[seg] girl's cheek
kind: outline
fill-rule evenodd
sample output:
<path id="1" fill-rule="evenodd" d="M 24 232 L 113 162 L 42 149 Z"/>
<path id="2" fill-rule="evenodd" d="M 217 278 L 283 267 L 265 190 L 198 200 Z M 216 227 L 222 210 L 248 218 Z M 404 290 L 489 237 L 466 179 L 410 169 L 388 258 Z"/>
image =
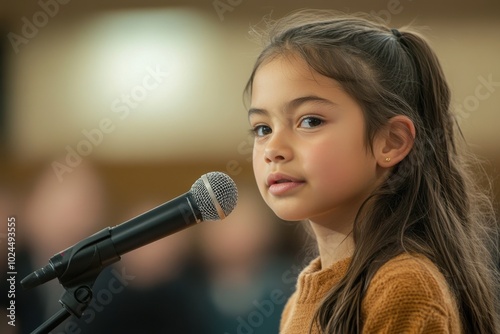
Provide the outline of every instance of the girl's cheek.
<path id="1" fill-rule="evenodd" d="M 254 166 L 259 163 L 263 161 L 264 161 L 264 159 L 263 154 L 264 154 L 263 150 L 258 144 L 254 144 L 252 154 L 252 161 L 254 165 Z"/>

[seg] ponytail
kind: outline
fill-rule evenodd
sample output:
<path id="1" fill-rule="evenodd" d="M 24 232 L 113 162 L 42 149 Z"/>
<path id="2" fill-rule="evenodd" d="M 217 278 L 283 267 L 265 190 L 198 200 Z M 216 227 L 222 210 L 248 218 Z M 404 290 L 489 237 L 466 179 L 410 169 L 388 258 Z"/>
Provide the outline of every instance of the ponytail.
<path id="1" fill-rule="evenodd" d="M 452 117 L 450 111 L 450 101 L 451 97 L 450 90 L 439 62 L 438 58 L 427 42 L 417 32 L 403 31 L 398 39 L 403 46 L 413 62 L 415 71 L 419 79 L 418 85 L 420 89 L 417 95 L 418 102 L 416 108 L 424 124 L 424 129 L 442 132 L 443 128 L 448 136 L 445 142 L 453 145 L 454 141 Z M 453 146 L 445 149 L 451 149 L 456 155 L 456 148 Z M 431 133 L 425 136 L 434 135 Z"/>
<path id="2" fill-rule="evenodd" d="M 436 172 L 424 179 L 422 190 L 427 192 L 427 199 L 441 193 L 442 206 L 436 206 L 436 212 L 429 211 L 430 220 L 436 220 L 441 226 L 429 224 L 429 234 L 433 249 L 454 249 L 441 254 L 435 252 L 432 259 L 443 272 L 455 294 L 462 319 L 463 330 L 467 333 L 497 333 L 498 327 L 499 302 L 498 273 L 495 262 L 495 253 L 498 253 L 498 229 L 496 220 L 492 215 L 493 209 L 490 201 L 474 182 L 463 157 L 459 155 L 454 136 L 455 128 L 459 130 L 458 124 L 454 123 L 450 107 L 450 92 L 437 57 L 428 44 L 421 36 L 413 32 L 402 32 L 400 41 L 413 61 L 419 80 L 420 89 L 418 95 L 417 109 L 422 121 L 424 134 L 419 137 L 423 142 L 424 156 L 429 158 L 423 160 L 426 168 L 431 168 Z M 469 160 L 474 161 L 474 156 L 469 156 Z M 483 215 L 478 211 L 485 209 Z M 471 241 L 463 244 L 463 240 Z M 488 292 L 488 286 L 493 290 Z"/>

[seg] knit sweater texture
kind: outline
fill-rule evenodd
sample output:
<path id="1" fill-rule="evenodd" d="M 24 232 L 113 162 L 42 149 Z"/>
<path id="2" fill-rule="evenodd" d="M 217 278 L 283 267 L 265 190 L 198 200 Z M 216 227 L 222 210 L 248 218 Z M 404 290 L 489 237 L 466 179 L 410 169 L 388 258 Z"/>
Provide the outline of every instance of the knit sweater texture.
<path id="1" fill-rule="evenodd" d="M 401 333 L 410 334 L 416 333 L 437 334 L 448 333 L 457 334 L 462 333 L 459 315 L 456 302 L 444 277 L 435 265 L 426 257 L 419 255 L 401 254 L 383 265 L 375 274 L 370 283 L 362 302 L 361 316 L 363 334 Z M 351 260 L 350 258 L 339 261 L 322 270 L 320 258 L 316 258 L 300 273 L 297 283 L 297 289 L 288 301 L 283 312 L 280 327 L 280 334 L 307 334 L 316 309 L 331 288 L 337 284 L 346 273 Z M 311 334 L 316 334 L 320 333 L 318 326 L 313 326 Z"/>

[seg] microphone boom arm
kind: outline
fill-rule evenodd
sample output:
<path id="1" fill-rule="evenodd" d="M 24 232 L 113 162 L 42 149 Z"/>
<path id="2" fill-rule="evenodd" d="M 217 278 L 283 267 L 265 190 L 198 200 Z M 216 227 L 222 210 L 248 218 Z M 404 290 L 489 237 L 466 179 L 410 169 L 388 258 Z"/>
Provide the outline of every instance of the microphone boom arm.
<path id="1" fill-rule="evenodd" d="M 58 277 L 60 283 L 64 286 L 72 286 L 82 281 L 86 281 L 93 276 L 95 280 L 104 267 L 120 260 L 120 258 L 115 249 L 111 237 L 111 232 L 109 227 L 108 227 L 79 242 L 73 246 L 55 255 L 49 260 L 49 264 L 25 277 L 21 282 L 24 289 L 28 289 L 32 288 Z"/>
<path id="2" fill-rule="evenodd" d="M 45 322 L 32 332 L 32 334 L 46 334 L 55 328 L 67 318 L 72 315 L 80 318 L 92 300 L 93 296 L 92 288 L 102 269 L 112 263 L 119 261 L 120 257 L 116 252 L 111 237 L 111 229 L 108 227 L 83 240 L 62 252 L 52 257 L 46 267 L 42 268 L 27 276 L 21 283 L 24 288 L 31 288 L 57 277 L 65 290 L 59 301 L 64 308 Z"/>

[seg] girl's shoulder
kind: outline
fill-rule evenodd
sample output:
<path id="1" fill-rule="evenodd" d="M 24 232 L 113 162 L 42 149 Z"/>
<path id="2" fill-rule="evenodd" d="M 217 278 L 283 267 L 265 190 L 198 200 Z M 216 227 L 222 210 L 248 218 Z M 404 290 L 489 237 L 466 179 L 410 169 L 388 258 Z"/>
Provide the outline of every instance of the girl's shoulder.
<path id="1" fill-rule="evenodd" d="M 391 291 L 391 295 L 395 296 L 399 294 L 416 297 L 417 296 L 434 300 L 441 298 L 450 298 L 451 294 L 450 289 L 443 274 L 436 265 L 429 259 L 423 255 L 403 253 L 390 260 L 380 267 L 373 277 L 367 291 L 367 295 L 377 295 L 389 289 Z"/>
<path id="2" fill-rule="evenodd" d="M 449 330 L 454 333 L 459 333 L 460 323 L 455 299 L 446 281 L 445 277 L 434 263 L 423 255 L 415 254 L 401 254 L 382 265 L 373 277 L 368 287 L 363 301 L 362 310 L 367 326 L 377 328 L 383 327 L 390 323 L 397 324 L 399 330 L 406 329 L 411 331 L 417 327 L 422 329 L 431 330 L 423 332 L 433 332 L 430 328 L 437 328 Z"/>
<path id="3" fill-rule="evenodd" d="M 396 284 L 401 287 L 417 285 L 418 286 L 423 285 L 430 288 L 436 288 L 440 291 L 448 288 L 445 277 L 436 264 L 425 256 L 420 254 L 413 254 L 403 253 L 386 262 L 375 274 L 370 285 L 379 286 L 386 286 Z"/>

